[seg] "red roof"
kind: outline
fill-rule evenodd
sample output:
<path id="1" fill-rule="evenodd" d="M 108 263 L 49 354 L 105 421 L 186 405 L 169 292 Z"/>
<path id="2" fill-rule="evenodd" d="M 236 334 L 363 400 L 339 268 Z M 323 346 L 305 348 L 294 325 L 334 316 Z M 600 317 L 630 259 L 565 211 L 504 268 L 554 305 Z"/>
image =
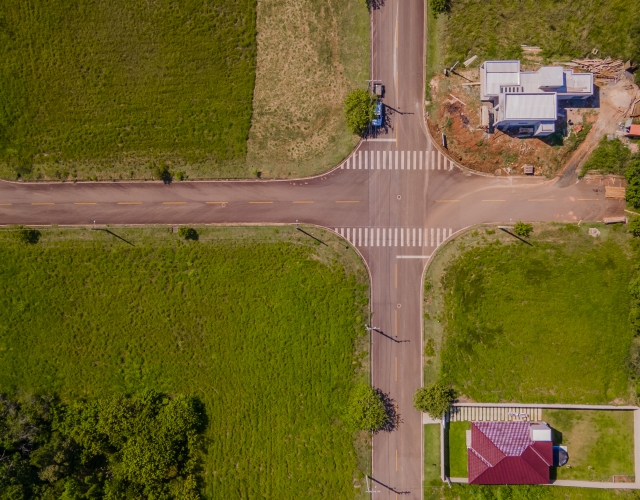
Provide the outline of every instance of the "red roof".
<path id="1" fill-rule="evenodd" d="M 468 478 L 470 484 L 548 484 L 550 480 L 550 467 L 553 463 L 553 449 L 551 441 L 532 441 L 530 431 L 531 424 L 527 422 L 473 422 L 471 429 L 471 446 L 468 450 Z"/>
<path id="2" fill-rule="evenodd" d="M 628 137 L 640 137 L 640 125 L 636 124 L 632 124 L 628 133 L 624 134 Z"/>

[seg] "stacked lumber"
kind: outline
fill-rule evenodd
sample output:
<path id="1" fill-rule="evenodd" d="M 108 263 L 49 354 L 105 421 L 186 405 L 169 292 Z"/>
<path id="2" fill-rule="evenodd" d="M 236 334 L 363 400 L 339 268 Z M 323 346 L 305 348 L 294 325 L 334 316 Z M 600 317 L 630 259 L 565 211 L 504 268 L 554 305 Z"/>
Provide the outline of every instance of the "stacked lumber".
<path id="1" fill-rule="evenodd" d="M 593 73 L 595 78 L 603 80 L 616 80 L 624 69 L 624 64 L 622 60 L 614 60 L 609 57 L 605 59 L 573 59 L 571 62 L 579 68 L 587 71 Z"/>
<path id="2" fill-rule="evenodd" d="M 605 199 L 625 199 L 626 195 L 626 189 L 623 187 L 605 186 Z"/>

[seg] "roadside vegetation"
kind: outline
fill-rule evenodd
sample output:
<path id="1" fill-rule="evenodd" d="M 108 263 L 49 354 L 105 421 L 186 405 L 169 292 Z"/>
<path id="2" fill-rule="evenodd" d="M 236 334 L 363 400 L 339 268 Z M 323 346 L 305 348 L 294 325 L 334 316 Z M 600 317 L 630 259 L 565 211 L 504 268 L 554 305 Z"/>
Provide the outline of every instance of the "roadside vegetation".
<path id="1" fill-rule="evenodd" d="M 633 156 L 628 147 L 619 140 L 617 138 L 610 140 L 605 135 L 601 140 L 597 147 L 583 165 L 581 175 L 583 176 L 590 171 L 596 171 L 601 174 L 611 174 L 624 175 L 626 167 Z"/>
<path id="2" fill-rule="evenodd" d="M 365 87 L 369 66 L 369 19 L 367 7 L 358 0 L 320 2 L 316 0 L 241 0 L 237 2 L 195 0 L 178 4 L 165 0 L 149 4 L 135 0 L 92 1 L 80 8 L 65 0 L 29 3 L 8 0 L 0 14 L 0 156 L 0 177 L 13 180 L 106 180 L 155 179 L 167 182 L 201 178 L 253 177 L 256 170 L 268 177 L 300 176 L 325 170 L 339 162 L 357 142 L 346 126 L 342 112 L 343 97 L 354 87 Z"/>
<path id="3" fill-rule="evenodd" d="M 335 165 L 348 155 L 357 142 L 347 127 L 342 111 L 342 104 L 348 92 L 354 88 L 366 88 L 369 71 L 369 14 L 366 3 L 360 0 L 258 0 L 257 8 L 258 46 L 256 83 L 253 104 L 253 115 L 248 145 L 247 168 L 261 170 L 265 177 L 299 177 L 324 171 Z"/>
<path id="4" fill-rule="evenodd" d="M 597 225 L 602 235 L 596 239 L 588 235 L 589 224 L 536 224 L 528 239 L 533 246 L 526 245 L 505 233 L 488 226 L 470 231 L 440 249 L 426 276 L 425 291 L 425 385 L 439 381 L 451 384 L 458 394 L 480 401 L 606 403 L 615 399 L 626 400 L 630 397 L 630 389 L 628 360 L 634 332 L 629 323 L 630 304 L 629 283 L 632 277 L 631 251 L 625 227 Z"/>
<path id="5" fill-rule="evenodd" d="M 452 487 L 425 488 L 425 500 L 475 500 L 479 499 L 488 500 L 501 500 L 505 499 L 520 500 L 634 500 L 638 494 L 632 490 L 612 490 L 566 487 L 540 485 L 500 486 L 492 486 L 457 484 L 453 484 Z"/>
<path id="6" fill-rule="evenodd" d="M 545 61 L 587 56 L 594 48 L 598 50 L 598 57 L 607 57 L 640 60 L 640 34 L 637 23 L 640 16 L 640 6 L 635 2 L 627 0 L 615 0 L 607 2 L 594 2 L 590 0 L 527 0 L 515 3 L 506 3 L 499 0 L 478 1 L 474 0 L 449 0 L 447 4 L 446 25 L 442 34 L 444 38 L 443 47 L 446 52 L 445 63 L 452 64 L 457 60 L 463 61 L 473 55 L 478 55 L 475 65 L 487 59 L 520 59 L 523 55 L 521 44 L 540 46 Z"/>
<path id="7" fill-rule="evenodd" d="M 361 136 L 366 132 L 374 117 L 374 112 L 377 99 L 367 91 L 362 89 L 355 89 L 349 93 L 345 99 L 344 106 L 344 113 L 347 124 L 352 133 Z"/>
<path id="8" fill-rule="evenodd" d="M 0 355 L 0 390 L 17 394 L 51 394 L 69 408 L 129 395 L 135 399 L 148 390 L 202 400 L 207 423 L 198 475 L 199 488 L 205 498 L 259 497 L 288 498 L 348 498 L 365 489 L 363 474 L 369 472 L 368 432 L 354 431 L 342 420 L 354 386 L 368 381 L 368 338 L 363 327 L 368 303 L 368 273 L 356 253 L 332 235 L 310 227 L 306 230 L 325 242 L 324 246 L 292 228 L 197 228 L 198 241 L 188 240 L 166 228 L 136 229 L 111 226 L 110 231 L 46 228 L 35 245 L 18 242 L 12 229 L 0 231 Z"/>
<path id="9" fill-rule="evenodd" d="M 0 100 L 4 103 L 0 110 L 0 175 L 5 178 L 42 179 L 108 179 L 151 178 L 156 165 L 165 164 L 176 170 L 186 170 L 192 175 L 213 176 L 218 170 L 244 164 L 251 118 L 256 59 L 256 41 L 255 0 L 198 2 L 179 4 L 164 0 L 151 4 L 132 0 L 92 1 L 84 7 L 72 6 L 65 0 L 29 3 L 9 0 L 0 15 Z"/>

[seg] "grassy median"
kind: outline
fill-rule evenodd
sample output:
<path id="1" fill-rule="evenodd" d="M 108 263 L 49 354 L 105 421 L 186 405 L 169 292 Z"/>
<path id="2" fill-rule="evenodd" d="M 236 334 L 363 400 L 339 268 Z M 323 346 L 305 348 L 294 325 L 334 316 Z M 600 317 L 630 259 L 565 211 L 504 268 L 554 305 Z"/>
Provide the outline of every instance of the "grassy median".
<path id="1" fill-rule="evenodd" d="M 44 229 L 38 244 L 16 242 L 12 231 L 0 231 L 0 369 L 0 391 L 12 390 L 58 394 L 64 401 L 120 393 L 136 393 L 149 388 L 167 393 L 194 394 L 205 403 L 208 421 L 206 454 L 203 458 L 203 488 L 206 498 L 346 498 L 363 489 L 357 471 L 368 472 L 367 442 L 344 429 L 340 421 L 348 394 L 355 381 L 368 379 L 368 340 L 363 327 L 368 304 L 368 280 L 365 268 L 354 251 L 329 234 L 308 229 L 328 245 L 322 245 L 292 228 L 198 228 L 199 241 L 186 241 L 166 228 L 108 228 L 123 240 L 103 231 Z"/>

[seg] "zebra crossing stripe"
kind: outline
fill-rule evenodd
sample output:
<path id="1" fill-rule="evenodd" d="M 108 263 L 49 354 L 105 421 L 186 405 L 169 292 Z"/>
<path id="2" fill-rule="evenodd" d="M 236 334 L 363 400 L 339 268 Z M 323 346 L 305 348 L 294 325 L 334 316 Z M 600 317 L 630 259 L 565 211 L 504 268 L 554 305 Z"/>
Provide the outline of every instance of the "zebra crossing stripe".
<path id="1" fill-rule="evenodd" d="M 419 228 L 415 227 L 385 228 L 354 227 L 352 228 L 334 228 L 335 232 L 357 247 L 421 247 L 425 246 L 437 247 L 453 236 L 453 228 Z"/>

